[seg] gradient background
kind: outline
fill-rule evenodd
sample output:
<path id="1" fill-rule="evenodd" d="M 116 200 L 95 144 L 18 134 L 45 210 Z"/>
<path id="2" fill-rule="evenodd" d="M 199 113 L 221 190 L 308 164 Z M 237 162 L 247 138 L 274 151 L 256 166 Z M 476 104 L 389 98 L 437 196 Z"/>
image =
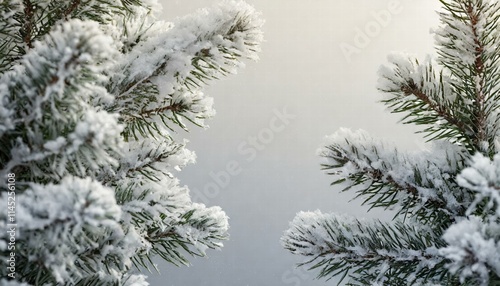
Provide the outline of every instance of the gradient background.
<path id="1" fill-rule="evenodd" d="M 320 209 L 324 212 L 346 213 L 360 217 L 388 217 L 381 211 L 366 212 L 358 200 L 350 202 L 353 193 L 340 193 L 329 185 L 332 179 L 321 172 L 316 151 L 322 144 L 324 137 L 343 127 L 367 130 L 371 135 L 393 141 L 405 149 L 424 148 L 423 140 L 415 133 L 416 127 L 397 124 L 401 116 L 391 114 L 378 102 L 382 97 L 376 89 L 377 71 L 380 65 L 386 63 L 386 55 L 393 51 L 412 52 L 421 58 L 433 53 L 433 37 L 429 31 L 438 25 L 437 11 L 440 2 L 436 0 L 308 0 L 246 0 L 263 14 L 265 38 L 259 62 L 246 62 L 248 66 L 237 74 L 213 83 L 205 92 L 215 98 L 216 116 L 209 122 L 210 128 L 204 131 L 194 128 L 186 136 L 192 142 L 187 146 L 198 154 L 197 164 L 186 167 L 179 175 L 182 183 L 189 186 L 195 201 L 221 206 L 230 218 L 230 239 L 221 251 L 208 251 L 208 258 L 191 258 L 192 266 L 180 268 L 157 260 L 161 274 L 147 274 L 152 286 L 217 286 L 336 285 L 335 281 L 314 280 L 315 273 L 294 267 L 305 258 L 292 255 L 281 247 L 280 238 L 297 212 Z M 254 159 L 238 150 L 239 146 L 269 127 L 275 111 L 285 109 L 296 117 L 281 131 L 268 136 L 262 150 L 256 150 Z M 218 2 L 213 0 L 193 0 L 171 1 L 163 0 L 162 19 L 170 20 Z M 372 28 L 368 44 L 350 58 L 346 58 L 340 48 L 341 43 L 353 45 L 357 32 Z M 237 176 L 231 176 L 228 184 L 214 192 L 214 180 L 210 173 L 221 173 L 229 162 L 236 162 L 241 170 Z M 400 12 L 395 14 L 377 31 L 374 13 L 387 9 L 391 2 L 398 5 Z M 209 185 L 213 186 L 208 198 L 205 188 Z"/>

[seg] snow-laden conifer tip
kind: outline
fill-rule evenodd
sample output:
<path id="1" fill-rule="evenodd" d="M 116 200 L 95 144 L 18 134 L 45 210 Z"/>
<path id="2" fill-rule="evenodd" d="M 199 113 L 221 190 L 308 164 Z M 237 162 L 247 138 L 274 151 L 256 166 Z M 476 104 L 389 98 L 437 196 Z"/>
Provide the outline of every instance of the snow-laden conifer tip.
<path id="1" fill-rule="evenodd" d="M 500 116 L 500 52 L 499 48 L 500 1 L 443 0 L 443 8 L 439 14 L 441 25 L 435 32 L 437 58 L 428 57 L 422 60 L 408 54 L 393 54 L 388 57 L 389 64 L 382 66 L 379 70 L 378 88 L 385 96 L 382 101 L 392 113 L 402 113 L 402 123 L 419 125 L 424 138 L 432 143 L 427 150 L 406 152 L 399 150 L 393 145 L 371 137 L 366 132 L 341 129 L 318 151 L 323 158 L 322 168 L 333 178 L 333 184 L 343 191 L 350 190 L 367 205 L 396 211 L 392 222 L 347 222 L 337 216 L 318 213 L 299 213 L 282 239 L 285 248 L 293 253 L 309 257 L 303 264 L 319 270 L 318 277 L 348 277 L 354 285 L 449 285 L 462 284 L 483 286 L 498 284 L 500 280 L 500 192 L 500 157 L 499 153 Z"/>
<path id="2" fill-rule="evenodd" d="M 145 276 L 136 274 L 140 266 L 148 269 L 154 255 L 176 265 L 189 265 L 189 257 L 206 255 L 207 249 L 221 249 L 223 240 L 228 238 L 228 217 L 221 209 L 193 203 L 187 188 L 174 176 L 186 165 L 195 162 L 195 154 L 186 148 L 187 141 L 172 134 L 192 126 L 207 127 L 205 120 L 214 116 L 213 99 L 203 94 L 203 88 L 211 81 L 235 72 L 245 59 L 256 57 L 262 37 L 260 17 L 252 7 L 241 1 L 229 1 L 170 23 L 155 20 L 156 0 L 135 1 L 30 1 L 7 0 L 0 3 L 0 33 L 5 41 L 0 46 L 0 139 L 2 146 L 0 176 L 16 183 L 17 224 L 23 235 L 17 235 L 16 262 L 16 276 L 13 285 L 115 285 L 148 285 Z M 7 214 L 3 211 L 0 215 L 0 258 L 5 262 L 8 258 Z M 0 199 L 6 206 L 12 191 L 4 184 Z M 7 268 L 3 267 L 1 273 L 7 278 Z"/>

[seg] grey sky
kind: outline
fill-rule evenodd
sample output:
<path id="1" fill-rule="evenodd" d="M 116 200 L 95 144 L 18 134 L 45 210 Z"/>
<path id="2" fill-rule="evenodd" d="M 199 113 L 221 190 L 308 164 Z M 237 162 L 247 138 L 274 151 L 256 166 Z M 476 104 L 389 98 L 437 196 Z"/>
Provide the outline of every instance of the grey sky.
<path id="1" fill-rule="evenodd" d="M 159 265 L 162 275 L 150 274 L 150 285 L 181 286 L 223 286 L 332 285 L 322 280 L 313 280 L 313 272 L 293 272 L 295 264 L 303 260 L 288 253 L 280 246 L 279 239 L 297 212 L 320 209 L 324 212 L 339 212 L 364 217 L 381 215 L 375 211 L 366 214 L 357 201 L 349 202 L 352 193 L 341 194 L 329 185 L 331 179 L 320 171 L 319 160 L 315 153 L 324 137 L 343 127 L 367 130 L 374 136 L 397 142 L 402 148 L 420 148 L 424 146 L 414 127 L 397 124 L 399 116 L 389 114 L 382 104 L 376 103 L 382 96 L 375 90 L 378 66 L 386 62 L 386 55 L 393 51 L 411 52 L 422 58 L 433 51 L 433 40 L 429 30 L 438 24 L 435 11 L 439 6 L 438 0 L 308 0 L 247 0 L 263 13 L 266 23 L 264 28 L 266 41 L 258 63 L 247 62 L 247 67 L 234 76 L 215 82 L 206 92 L 215 97 L 216 117 L 209 122 L 209 130 L 192 130 L 188 137 L 191 141 L 189 148 L 198 154 L 197 164 L 188 167 L 178 175 L 183 183 L 189 186 L 196 201 L 221 206 L 230 217 L 231 237 L 221 252 L 209 251 L 209 258 L 192 259 L 192 267 L 177 268 L 164 262 Z M 217 2 L 213 0 L 164 1 L 163 17 L 169 20 Z M 382 18 L 381 10 L 391 13 L 391 18 Z M 295 118 L 283 118 L 283 108 Z M 226 181 L 223 172 L 234 174 Z M 367 35 L 363 41 L 360 30 Z M 353 54 L 346 58 L 346 50 Z"/>

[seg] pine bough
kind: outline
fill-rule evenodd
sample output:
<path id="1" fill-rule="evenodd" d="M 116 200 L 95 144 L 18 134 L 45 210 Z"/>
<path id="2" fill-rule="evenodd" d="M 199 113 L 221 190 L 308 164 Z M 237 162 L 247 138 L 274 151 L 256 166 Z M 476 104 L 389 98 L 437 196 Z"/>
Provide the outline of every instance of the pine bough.
<path id="1" fill-rule="evenodd" d="M 500 285 L 500 28 L 500 5 L 498 1 L 478 0 L 442 0 L 441 25 L 435 32 L 438 59 L 420 61 L 409 55 L 390 55 L 389 60 L 392 65 L 381 67 L 379 74 L 379 89 L 387 95 L 383 101 L 393 113 L 404 113 L 403 123 L 423 126 L 421 132 L 433 144 L 429 151 L 399 152 L 396 147 L 371 137 L 366 132 L 343 129 L 328 138 L 327 145 L 318 152 L 324 159 L 323 169 L 335 178 L 333 185 L 342 185 L 344 191 L 351 190 L 371 208 L 381 207 L 396 212 L 392 222 L 366 221 L 337 214 L 326 214 L 319 212 L 300 212 L 282 238 L 282 245 L 292 253 L 308 257 L 303 264 L 318 271 L 318 277 L 332 278 L 338 276 L 341 282 L 347 277 L 348 285 Z"/>
<path id="2" fill-rule="evenodd" d="M 175 173 L 195 159 L 194 153 L 186 149 L 186 141 L 178 138 L 178 131 L 187 130 L 188 123 L 206 128 L 205 119 L 213 117 L 212 99 L 203 94 L 202 88 L 212 80 L 235 72 L 245 58 L 256 59 L 262 37 L 260 15 L 242 1 L 226 1 L 210 9 L 202 10 L 171 23 L 156 21 L 152 11 L 160 8 L 154 0 L 84 0 L 80 1 L 2 0 L 0 6 L 0 141 L 1 206 L 7 207 L 7 178 L 15 178 L 16 186 L 15 206 L 17 235 L 14 249 L 9 245 L 7 211 L 0 212 L 0 250 L 2 285 L 148 285 L 144 276 L 134 271 L 134 266 L 154 266 L 151 259 L 155 254 L 176 265 L 188 264 L 187 255 L 204 256 L 207 249 L 219 249 L 228 235 L 228 216 L 218 207 L 208 207 L 191 201 L 188 189 L 175 178 Z M 15 274 L 8 280 L 6 262 L 15 251 Z"/>

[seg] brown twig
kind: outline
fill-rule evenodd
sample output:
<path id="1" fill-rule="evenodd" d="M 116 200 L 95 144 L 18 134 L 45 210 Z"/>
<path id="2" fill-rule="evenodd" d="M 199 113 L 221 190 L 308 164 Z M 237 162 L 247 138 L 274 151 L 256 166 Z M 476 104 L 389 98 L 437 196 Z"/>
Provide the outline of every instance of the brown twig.
<path id="1" fill-rule="evenodd" d="M 81 0 L 75 0 L 71 2 L 71 3 L 68 7 L 64 12 L 64 16 L 65 18 L 71 14 L 79 5 L 81 2 Z"/>
<path id="2" fill-rule="evenodd" d="M 24 13 L 25 15 L 24 20 L 24 24 L 23 29 L 25 34 L 24 35 L 23 40 L 27 47 L 31 49 L 33 47 L 32 44 L 33 22 L 34 11 L 33 6 L 30 0 L 24 0 Z"/>
<path id="3" fill-rule="evenodd" d="M 474 69 L 476 74 L 479 81 L 474 85 L 475 91 L 475 96 L 476 100 L 474 102 L 476 109 L 477 114 L 475 114 L 477 132 L 474 134 L 476 135 L 475 142 L 476 146 L 480 148 L 481 142 L 486 141 L 486 125 L 485 100 L 485 96 L 483 92 L 484 88 L 484 62 L 482 56 L 484 51 L 484 47 L 479 38 L 477 27 L 478 21 L 478 14 L 474 12 L 473 6 L 469 3 L 467 7 L 467 14 L 470 19 L 470 23 L 473 33 L 475 47 L 475 56 Z"/>
<path id="4" fill-rule="evenodd" d="M 445 119 L 449 123 L 454 126 L 456 126 L 458 130 L 464 134 L 466 134 L 468 130 L 467 126 L 462 122 L 456 118 L 451 114 L 444 108 L 435 103 L 430 99 L 428 95 L 421 91 L 414 82 L 410 82 L 407 86 L 402 87 L 401 90 L 407 95 L 413 94 L 427 105 L 441 117 Z"/>
<path id="5" fill-rule="evenodd" d="M 149 117 L 154 114 L 157 114 L 162 113 L 168 110 L 175 111 L 173 112 L 181 110 L 182 106 L 182 105 L 178 103 L 174 103 L 174 104 L 167 106 L 162 107 L 148 110 L 141 111 L 139 114 L 141 117 Z"/>

